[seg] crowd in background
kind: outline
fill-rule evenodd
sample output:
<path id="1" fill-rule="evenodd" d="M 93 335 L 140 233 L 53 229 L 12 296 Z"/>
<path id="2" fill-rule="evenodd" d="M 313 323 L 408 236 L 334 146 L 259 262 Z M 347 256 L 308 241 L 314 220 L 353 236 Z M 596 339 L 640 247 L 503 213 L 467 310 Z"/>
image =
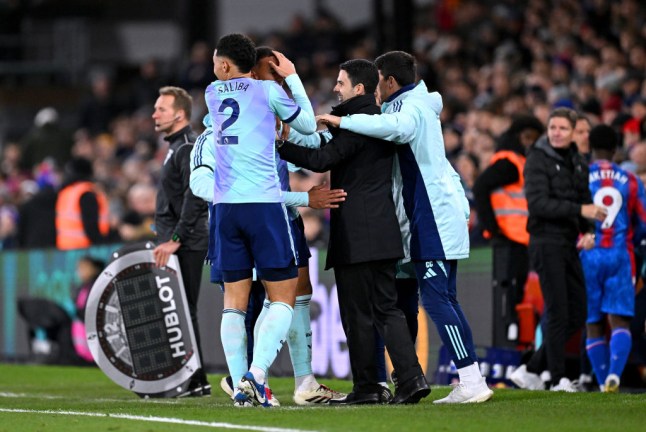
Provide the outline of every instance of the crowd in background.
<path id="1" fill-rule="evenodd" d="M 468 198 L 472 200 L 471 189 L 479 172 L 486 167 L 500 137 L 517 114 L 532 114 L 544 123 L 554 107 L 572 107 L 587 118 L 592 126 L 601 122 L 613 127 L 621 138 L 622 147 L 617 157 L 644 180 L 646 173 L 646 4 L 636 0 L 557 0 L 499 1 L 492 7 L 476 0 L 458 0 L 433 3 L 416 11 L 412 46 L 420 75 L 430 89 L 439 91 L 443 98 L 442 120 L 446 152 L 462 179 Z M 0 249 L 32 246 L 22 233 L 32 230 L 39 220 L 20 216 L 38 198 L 60 186 L 64 165 L 73 156 L 92 160 L 95 179 L 109 197 L 111 234 L 107 241 L 129 241 L 154 237 L 152 223 L 155 207 L 156 183 L 166 150 L 164 138 L 156 135 L 151 117 L 160 86 L 177 84 L 194 96 L 193 125 L 199 133 L 205 112 L 204 89 L 214 79 L 212 63 L 213 43 L 199 42 L 193 46 L 186 60 L 165 65 L 154 59 L 141 64 L 137 75 L 126 78 L 104 67 L 89 72 L 87 94 L 77 111 L 75 128 L 71 131 L 61 123 L 57 107 L 43 107 L 34 118 L 33 127 L 20 137 L 10 137 L 0 144 Z M 332 92 L 341 60 L 353 58 L 373 59 L 378 55 L 370 27 L 346 30 L 332 14 L 321 12 L 312 22 L 294 15 L 287 30 L 252 36 L 258 45 L 268 45 L 285 53 L 295 64 L 317 113 L 327 113 L 337 102 Z M 303 208 L 307 237 L 312 245 L 326 245 L 326 213 Z M 326 176 L 304 171 L 292 177 L 293 190 L 306 190 L 324 180 Z M 474 210 L 471 220 L 472 245 L 484 243 Z"/>

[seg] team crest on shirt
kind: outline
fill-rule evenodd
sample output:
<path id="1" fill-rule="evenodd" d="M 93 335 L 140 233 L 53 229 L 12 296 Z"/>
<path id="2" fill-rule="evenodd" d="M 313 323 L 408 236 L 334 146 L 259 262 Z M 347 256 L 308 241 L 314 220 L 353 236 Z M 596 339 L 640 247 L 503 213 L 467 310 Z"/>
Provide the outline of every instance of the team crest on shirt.
<path id="1" fill-rule="evenodd" d="M 163 163 L 163 165 L 167 165 L 166 164 L 169 160 L 174 152 L 174 150 L 170 149 L 169 149 Z"/>

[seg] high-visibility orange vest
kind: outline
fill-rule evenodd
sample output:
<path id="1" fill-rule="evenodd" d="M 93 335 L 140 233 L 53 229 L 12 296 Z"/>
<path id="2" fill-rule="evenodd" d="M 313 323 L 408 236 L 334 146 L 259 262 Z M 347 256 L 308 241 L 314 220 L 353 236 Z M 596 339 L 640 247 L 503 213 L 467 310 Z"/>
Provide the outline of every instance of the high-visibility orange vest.
<path id="1" fill-rule="evenodd" d="M 98 202 L 99 218 L 98 226 L 101 234 L 107 236 L 109 229 L 109 216 L 108 201 L 104 193 L 98 190 L 92 182 L 76 182 L 64 188 L 59 192 L 56 204 L 56 230 L 57 234 L 56 241 L 57 248 L 62 250 L 79 249 L 90 247 L 91 243 L 85 232 L 82 221 L 80 202 L 81 196 L 87 192 L 93 192 L 96 196 Z"/>
<path id="2" fill-rule="evenodd" d="M 526 229 L 528 214 L 528 210 L 527 201 L 523 190 L 524 184 L 523 172 L 525 163 L 525 157 L 514 152 L 510 151 L 499 151 L 494 154 L 491 160 L 491 164 L 501 159 L 507 159 L 515 165 L 519 173 L 519 178 L 517 182 L 506 185 L 492 192 L 490 199 L 497 223 L 502 233 L 508 238 L 513 241 L 521 244 L 528 245 L 529 241 L 529 234 Z"/>

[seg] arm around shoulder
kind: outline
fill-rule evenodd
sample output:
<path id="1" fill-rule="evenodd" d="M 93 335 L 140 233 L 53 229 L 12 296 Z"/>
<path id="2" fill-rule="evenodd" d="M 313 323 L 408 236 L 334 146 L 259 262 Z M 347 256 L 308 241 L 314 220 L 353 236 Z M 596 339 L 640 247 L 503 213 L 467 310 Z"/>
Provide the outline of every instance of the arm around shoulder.
<path id="1" fill-rule="evenodd" d="M 414 137 L 417 130 L 417 116 L 413 110 L 402 110 L 402 111 L 394 113 L 385 113 L 372 115 L 366 114 L 358 114 L 342 117 L 340 123 L 340 128 L 349 130 L 356 133 L 386 140 L 399 144 L 405 144 L 410 142 Z"/>

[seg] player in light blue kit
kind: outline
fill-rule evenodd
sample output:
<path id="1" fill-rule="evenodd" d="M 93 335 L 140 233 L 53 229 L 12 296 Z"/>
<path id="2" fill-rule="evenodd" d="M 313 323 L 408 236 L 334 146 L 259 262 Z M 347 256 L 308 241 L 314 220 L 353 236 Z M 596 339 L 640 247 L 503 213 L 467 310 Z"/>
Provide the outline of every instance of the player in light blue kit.
<path id="1" fill-rule="evenodd" d="M 595 245 L 593 249 L 580 251 L 587 292 L 587 332 L 586 349 L 596 377 L 602 391 L 615 392 L 619 391 L 620 378 L 631 350 L 630 320 L 634 316 L 635 292 L 634 234 L 646 225 L 646 196 L 642 182 L 633 174 L 622 169 L 612 161 L 617 145 L 616 133 L 610 126 L 598 125 L 591 130 L 589 139 L 593 162 L 590 166 L 589 184 L 594 204 L 607 208 L 608 214 L 604 222 L 595 222 Z M 612 332 L 609 344 L 605 340 L 604 322 L 607 314 Z"/>
<path id="2" fill-rule="evenodd" d="M 382 55 L 374 61 L 379 71 L 378 93 L 382 101 L 382 115 L 357 114 L 341 118 L 329 115 L 318 117 L 322 122 L 358 133 L 391 141 L 397 144 L 397 160 L 393 172 L 393 188 L 401 187 L 402 195 L 396 195 L 396 205 L 405 211 L 398 211 L 404 241 L 415 267 L 423 306 L 434 322 L 442 340 L 458 370 L 460 382 L 447 397 L 433 403 L 477 403 L 489 400 L 493 394 L 480 372 L 474 349 L 471 330 L 457 299 L 456 286 L 457 260 L 467 258 L 469 254 L 468 216 L 469 208 L 459 177 L 446 158 L 440 120 L 442 105 L 441 97 L 438 92 L 429 93 L 423 81 L 416 84 L 416 67 L 414 58 L 406 52 L 394 51 Z"/>
<path id="3" fill-rule="evenodd" d="M 339 203 L 345 200 L 346 193 L 341 189 L 331 190 L 322 186 L 314 186 L 307 192 L 291 192 L 289 188 L 289 171 L 298 169 L 279 159 L 277 169 L 281 182 L 281 186 L 285 192 L 285 203 L 290 208 L 290 217 L 299 253 L 298 272 L 298 283 L 294 315 L 287 340 L 296 383 L 293 399 L 297 405 L 327 404 L 330 399 L 344 396 L 323 385 L 318 383 L 312 371 L 311 362 L 311 344 L 310 303 L 312 288 L 309 277 L 309 251 L 303 234 L 302 221 L 295 207 L 308 206 L 312 208 L 338 208 Z M 211 120 L 207 113 L 203 122 L 206 129 L 197 139 L 191 153 L 191 168 L 190 187 L 195 195 L 210 203 L 213 201 L 215 150 Z M 222 378 L 221 387 L 229 396 L 233 396 L 234 389 L 233 382 L 238 382 L 247 370 L 249 362 L 252 358 L 254 336 L 247 323 L 246 328 L 246 337 L 247 351 L 244 347 L 245 341 L 237 345 L 239 349 L 235 352 L 229 352 L 227 359 L 230 371 L 237 375 Z M 252 301 L 260 303 L 253 306 L 251 298 L 244 318 L 249 321 L 250 313 L 259 313 L 254 308 L 259 307 L 264 312 L 257 316 L 256 329 L 260 326 L 269 308 L 269 303 L 266 299 L 263 306 L 264 287 L 261 287 L 263 293 Z M 220 285 L 222 276 L 220 270 L 211 265 L 211 281 Z M 216 258 L 214 243 L 215 235 L 211 235 L 208 258 L 214 263 Z M 272 406 L 280 405 L 273 393 L 269 392 L 269 401 Z M 214 212 L 211 211 L 210 229 L 215 230 Z M 258 71 L 256 66 L 254 71 L 257 78 L 261 78 Z M 258 50 L 259 57 L 263 51 Z M 258 63 L 263 61 L 259 58 Z"/>
<path id="4" fill-rule="evenodd" d="M 312 288 L 309 276 L 309 249 L 305 240 L 302 225 L 302 221 L 296 207 L 300 206 L 320 209 L 327 208 L 338 208 L 339 203 L 345 200 L 346 193 L 341 189 L 331 190 L 322 185 L 313 187 L 307 192 L 291 192 L 288 183 L 289 171 L 298 169 L 278 159 L 278 172 L 283 190 L 286 204 L 290 209 L 290 220 L 296 239 L 297 248 L 299 252 L 298 271 L 298 281 L 293 319 L 288 334 L 287 342 L 292 363 L 296 385 L 293 398 L 297 405 L 306 405 L 327 404 L 329 400 L 343 395 L 318 382 L 312 371 L 311 362 L 312 351 L 311 346 L 310 303 Z M 210 115 L 206 114 L 203 122 L 206 129 L 197 139 L 191 153 L 191 167 L 190 186 L 194 194 L 210 204 L 210 225 L 211 235 L 207 257 L 212 264 L 216 259 L 213 230 L 215 229 L 213 205 L 214 171 L 215 162 L 213 136 Z M 248 307 L 245 314 L 246 340 L 237 345 L 239 349 L 235 352 L 230 352 L 227 359 L 231 373 L 236 373 L 235 377 L 229 376 L 222 378 L 221 387 L 228 395 L 233 397 L 234 388 L 233 381 L 238 382 L 247 370 L 249 363 L 253 357 L 252 353 L 255 339 L 253 321 L 259 327 L 267 312 L 270 304 L 265 298 L 263 285 L 256 287 L 254 282 Z M 221 271 L 212 265 L 211 270 L 211 282 L 221 285 L 222 281 Z M 269 401 L 272 406 L 280 405 L 275 395 L 266 385 Z M 253 292 L 256 288 L 262 290 L 254 296 Z M 244 348 L 245 342 L 247 346 L 246 352 Z"/>
<path id="5" fill-rule="evenodd" d="M 297 253 L 280 182 L 277 172 L 274 145 L 276 116 L 303 134 L 313 133 L 316 128 L 312 108 L 292 63 L 278 53 L 279 64 L 270 63 L 281 76 L 285 76 L 295 100 L 290 99 L 282 88 L 274 82 L 253 80 L 250 72 L 256 61 L 255 46 L 249 38 L 240 34 L 230 34 L 219 39 L 214 56 L 214 73 L 218 79 L 207 87 L 205 97 L 213 125 L 215 144 L 215 181 L 214 186 L 216 267 L 221 269 L 225 288 L 221 335 L 225 354 L 238 351 L 245 334 L 244 317 L 252 281 L 252 268 L 256 267 L 259 279 L 263 280 L 271 303 L 266 316 L 259 328 L 252 365 L 237 384 L 236 405 L 248 407 L 251 403 L 269 407 L 264 385 L 267 372 L 285 340 L 292 320 L 298 274 Z"/>

